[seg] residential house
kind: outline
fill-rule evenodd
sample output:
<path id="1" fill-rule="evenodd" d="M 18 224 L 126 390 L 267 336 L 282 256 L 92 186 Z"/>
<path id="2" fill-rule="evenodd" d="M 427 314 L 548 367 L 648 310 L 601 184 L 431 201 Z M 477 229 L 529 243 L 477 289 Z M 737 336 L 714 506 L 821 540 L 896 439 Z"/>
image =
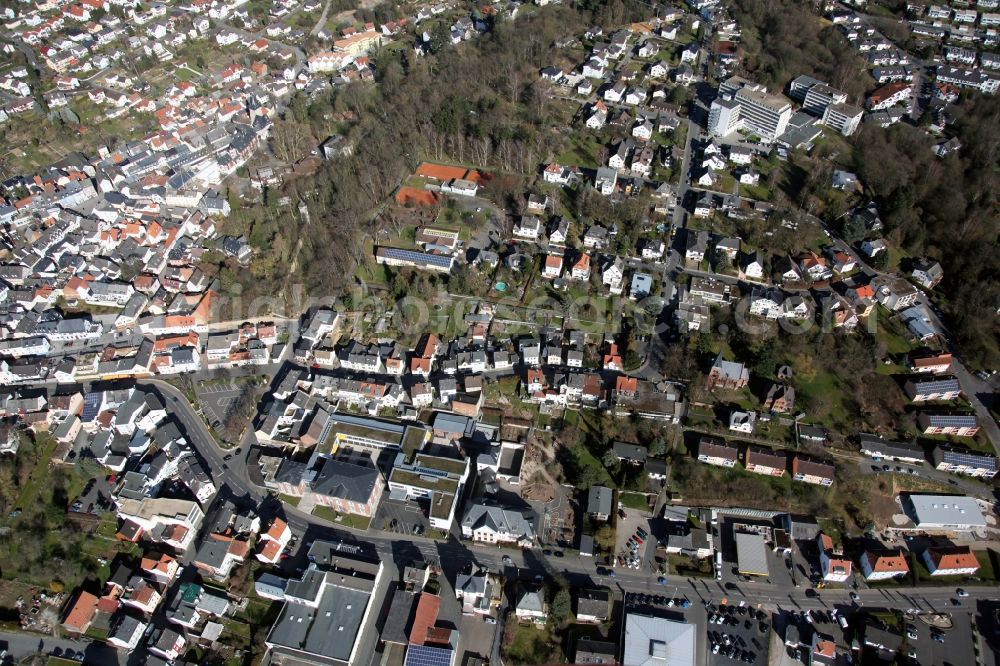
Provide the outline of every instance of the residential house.
<path id="1" fill-rule="evenodd" d="M 699 231 L 689 230 L 686 235 L 685 257 L 687 261 L 694 263 L 699 263 L 704 260 L 707 249 L 709 237 L 707 231 Z"/>
<path id="2" fill-rule="evenodd" d="M 941 354 L 932 356 L 920 357 L 911 357 L 909 363 L 910 372 L 921 373 L 943 374 L 949 371 L 952 363 L 952 354 Z"/>
<path id="3" fill-rule="evenodd" d="M 835 467 L 830 463 L 811 458 L 800 454 L 793 456 L 791 471 L 794 480 L 817 485 L 829 486 L 833 484 L 835 473 Z"/>
<path id="4" fill-rule="evenodd" d="M 480 504 L 472 504 L 462 521 L 462 531 L 463 537 L 479 543 L 519 545 L 523 547 L 530 547 L 534 542 L 535 537 L 531 522 L 520 512 L 499 507 Z"/>
<path id="5" fill-rule="evenodd" d="M 932 289 L 938 285 L 943 278 L 943 270 L 939 262 L 925 259 L 917 262 L 913 268 L 912 274 L 912 279 L 925 289 Z"/>
<path id="6" fill-rule="evenodd" d="M 951 546 L 937 547 L 931 546 L 922 553 L 921 558 L 931 576 L 940 576 L 975 575 L 980 567 L 978 559 L 968 546 Z"/>
<path id="7" fill-rule="evenodd" d="M 548 606 L 545 597 L 544 589 L 540 587 L 521 584 L 516 598 L 515 615 L 519 622 L 532 622 L 540 625 L 546 623 Z"/>
<path id="8" fill-rule="evenodd" d="M 734 410 L 730 412 L 729 425 L 729 430 L 745 434 L 752 434 L 755 427 L 757 417 L 756 412 L 750 411 Z"/>
<path id="9" fill-rule="evenodd" d="M 820 570 L 824 581 L 841 583 L 845 582 L 852 576 L 852 562 L 848 559 L 844 558 L 842 550 L 835 548 L 831 537 L 821 532 L 816 538 L 819 555 Z"/>
<path id="10" fill-rule="evenodd" d="M 587 506 L 588 514 L 596 520 L 606 522 L 610 518 L 613 508 L 613 491 L 606 487 L 594 485 L 589 488 Z"/>
<path id="11" fill-rule="evenodd" d="M 785 454 L 766 447 L 753 445 L 749 445 L 746 450 L 744 461 L 747 471 L 770 476 L 781 476 L 785 473 L 787 466 L 787 459 Z"/>
<path id="12" fill-rule="evenodd" d="M 973 437 L 979 432 L 978 420 L 975 414 L 941 413 L 921 412 L 918 417 L 918 424 L 923 434 L 941 434 L 965 437 Z"/>
<path id="13" fill-rule="evenodd" d="M 561 277 L 563 268 L 563 257 L 559 255 L 550 254 L 546 256 L 543 271 L 543 276 L 550 279 L 556 279 Z"/>
<path id="14" fill-rule="evenodd" d="M 613 443 L 612 448 L 615 456 L 619 462 L 635 465 L 643 465 L 648 457 L 648 451 L 646 447 L 630 443 L 617 441 Z"/>
<path id="15" fill-rule="evenodd" d="M 602 271 L 602 284 L 608 288 L 609 292 L 615 295 L 619 295 L 623 292 L 624 263 L 621 258 L 616 257 L 612 260 L 609 260 L 605 265 Z"/>
<path id="16" fill-rule="evenodd" d="M 794 410 L 795 392 L 794 388 L 790 386 L 782 384 L 773 384 L 770 388 L 763 404 L 763 409 L 769 412 L 790 413 Z"/>
<path id="17" fill-rule="evenodd" d="M 986 480 L 992 479 L 997 473 L 997 458 L 992 455 L 978 453 L 968 450 L 939 445 L 932 451 L 932 460 L 937 470 L 960 474 Z"/>
<path id="18" fill-rule="evenodd" d="M 961 396 L 962 391 L 958 381 L 955 377 L 941 377 L 933 379 L 908 379 L 904 385 L 904 391 L 909 399 L 915 402 L 940 401 L 949 401 L 957 399 Z"/>
<path id="19" fill-rule="evenodd" d="M 918 445 L 901 442 L 889 441 L 873 435 L 863 433 L 859 436 L 861 453 L 872 458 L 877 461 L 886 460 L 916 464 L 921 464 L 925 461 L 924 449 Z"/>
<path id="20" fill-rule="evenodd" d="M 749 382 L 749 372 L 744 364 L 725 360 L 724 360 L 720 351 L 707 377 L 707 384 L 710 389 L 717 388 L 739 390 L 747 386 Z"/>
<path id="21" fill-rule="evenodd" d="M 739 456 L 739 448 L 734 444 L 729 443 L 722 439 L 706 436 L 702 436 L 698 442 L 697 459 L 704 463 L 718 466 L 731 468 L 735 466 Z"/>
<path id="22" fill-rule="evenodd" d="M 878 550 L 866 549 L 859 559 L 861 571 L 866 580 L 870 582 L 902 578 L 909 574 L 910 569 L 907 555 L 901 550 Z"/>
<path id="23" fill-rule="evenodd" d="M 612 597 L 610 589 L 603 588 L 585 588 L 578 590 L 575 618 L 577 622 L 588 624 L 602 624 L 610 618 Z"/>

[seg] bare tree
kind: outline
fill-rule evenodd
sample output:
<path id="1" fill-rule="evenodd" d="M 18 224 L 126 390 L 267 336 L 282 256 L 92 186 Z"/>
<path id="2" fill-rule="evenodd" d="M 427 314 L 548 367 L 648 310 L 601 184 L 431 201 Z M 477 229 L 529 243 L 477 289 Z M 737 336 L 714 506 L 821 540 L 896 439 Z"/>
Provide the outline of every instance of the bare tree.
<path id="1" fill-rule="evenodd" d="M 283 120 L 274 124 L 270 136 L 270 144 L 275 156 L 287 163 L 296 163 L 308 154 L 312 142 L 312 138 L 304 126 L 292 120 Z"/>

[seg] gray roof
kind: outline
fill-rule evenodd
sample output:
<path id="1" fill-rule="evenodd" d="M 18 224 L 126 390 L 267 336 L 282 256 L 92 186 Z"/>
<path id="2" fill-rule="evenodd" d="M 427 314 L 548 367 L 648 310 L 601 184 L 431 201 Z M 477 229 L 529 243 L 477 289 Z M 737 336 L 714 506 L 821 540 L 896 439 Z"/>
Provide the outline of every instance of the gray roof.
<path id="1" fill-rule="evenodd" d="M 416 594 L 405 590 L 396 590 L 391 601 L 381 634 L 381 639 L 385 642 L 406 645 L 409 641 L 409 633 L 417 602 Z"/>
<path id="2" fill-rule="evenodd" d="M 516 605 L 516 609 L 521 611 L 536 612 L 544 612 L 545 605 L 542 590 L 540 589 L 522 589 Z"/>
<path id="3" fill-rule="evenodd" d="M 481 595 L 485 594 L 487 581 L 485 575 L 480 574 L 458 574 L 456 578 L 455 587 L 456 592 L 460 591 L 464 594 Z"/>
<path id="4" fill-rule="evenodd" d="M 609 617 L 610 612 L 611 596 L 609 588 L 593 588 L 591 589 L 582 589 L 578 592 L 577 603 L 577 615 L 583 614 L 601 618 Z"/>
<path id="5" fill-rule="evenodd" d="M 613 445 L 613 450 L 618 457 L 637 462 L 644 463 L 648 454 L 646 447 L 624 442 L 615 442 Z"/>
<path id="6" fill-rule="evenodd" d="M 367 503 L 380 479 L 380 472 L 373 466 L 333 459 L 326 459 L 317 474 L 311 485 L 312 492 L 359 503 Z"/>
<path id="7" fill-rule="evenodd" d="M 229 550 L 230 542 L 226 540 L 221 540 L 209 535 L 202 542 L 198 549 L 194 560 L 199 563 L 216 568 L 222 565 Z"/>
<path id="8" fill-rule="evenodd" d="M 736 533 L 735 537 L 737 549 L 738 568 L 741 572 L 765 576 L 769 574 L 769 569 L 767 559 L 767 549 L 762 536 L 756 533 Z"/>
<path id="9" fill-rule="evenodd" d="M 916 444 L 886 440 L 870 434 L 860 434 L 860 449 L 881 457 L 899 459 L 924 459 L 924 449 Z"/>
<path id="10" fill-rule="evenodd" d="M 328 588 L 321 594 L 319 605 L 315 608 L 292 602 L 285 604 L 267 639 L 267 643 L 280 649 L 284 648 L 338 662 L 348 663 L 357 639 L 362 630 L 362 621 L 371 598 L 371 592 L 334 584 L 328 580 L 323 583 Z"/>
<path id="11" fill-rule="evenodd" d="M 622 662 L 624 666 L 693 666 L 695 662 L 695 652 L 696 638 L 694 625 L 669 620 L 665 618 L 628 613 L 625 619 L 624 649 Z"/>
<path id="12" fill-rule="evenodd" d="M 613 493 L 611 489 L 601 486 L 593 486 L 589 489 L 587 508 L 589 513 L 596 514 L 610 515 L 612 511 Z"/>
<path id="13" fill-rule="evenodd" d="M 994 455 L 981 454 L 966 450 L 960 449 L 953 449 L 939 446 L 935 449 L 934 456 L 936 461 L 941 461 L 953 465 L 960 465 L 993 471 L 997 471 L 997 459 Z"/>
<path id="14" fill-rule="evenodd" d="M 461 436 L 471 436 L 474 429 L 475 421 L 465 416 L 444 412 L 439 412 L 434 415 L 433 428 L 436 431 L 440 431 Z"/>
<path id="15" fill-rule="evenodd" d="M 916 394 L 920 395 L 925 394 L 952 392 L 961 390 L 958 380 L 952 376 L 946 378 L 919 380 L 911 380 L 911 384 Z"/>
<path id="16" fill-rule="evenodd" d="M 904 507 L 908 508 L 910 514 L 917 526 L 955 526 L 986 527 L 986 522 L 978 503 L 972 498 L 960 495 L 923 495 L 911 494 L 905 496 Z"/>
<path id="17" fill-rule="evenodd" d="M 522 513 L 494 506 L 488 506 L 480 504 L 474 504 L 469 509 L 462 522 L 463 528 L 467 527 L 474 530 L 482 526 L 488 526 L 498 532 L 510 534 L 529 540 L 534 540 L 534 532 L 531 524 Z"/>

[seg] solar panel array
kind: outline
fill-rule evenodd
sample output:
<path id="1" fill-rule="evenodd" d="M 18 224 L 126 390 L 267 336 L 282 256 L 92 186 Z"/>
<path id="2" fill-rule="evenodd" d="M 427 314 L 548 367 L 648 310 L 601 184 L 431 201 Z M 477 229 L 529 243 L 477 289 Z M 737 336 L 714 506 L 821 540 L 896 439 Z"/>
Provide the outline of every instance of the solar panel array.
<path id="1" fill-rule="evenodd" d="M 917 382 L 915 386 L 919 394 L 943 393 L 959 391 L 960 387 L 957 379 L 952 378 L 950 379 L 932 380 Z"/>
<path id="2" fill-rule="evenodd" d="M 942 460 L 951 465 L 960 465 L 977 468 L 993 470 L 997 470 L 997 462 L 996 458 L 992 456 L 972 453 L 970 452 L 945 450 L 943 453 Z"/>
<path id="3" fill-rule="evenodd" d="M 84 398 L 84 406 L 81 417 L 84 422 L 92 421 L 99 413 L 102 402 L 103 395 L 100 393 L 87 393 Z"/>
<path id="4" fill-rule="evenodd" d="M 411 644 L 408 648 L 406 653 L 405 666 L 450 666 L 453 652 L 451 649 L 428 646 L 414 645 Z"/>
<path id="5" fill-rule="evenodd" d="M 932 414 L 927 416 L 930 423 L 935 427 L 973 427 L 977 425 L 977 421 L 975 415 L 954 414 Z"/>
<path id="6" fill-rule="evenodd" d="M 453 259 L 448 256 L 429 254 L 416 251 L 397 248 L 382 248 L 381 251 L 384 257 L 397 260 L 423 264 L 436 267 L 447 269 L 451 267 Z"/>

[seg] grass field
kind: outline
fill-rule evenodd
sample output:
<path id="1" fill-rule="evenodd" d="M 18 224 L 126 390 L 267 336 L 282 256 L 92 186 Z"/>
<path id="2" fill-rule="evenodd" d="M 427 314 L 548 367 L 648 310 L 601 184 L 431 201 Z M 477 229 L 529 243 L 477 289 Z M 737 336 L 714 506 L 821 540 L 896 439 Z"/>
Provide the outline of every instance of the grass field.
<path id="1" fill-rule="evenodd" d="M 337 524 L 343 526 L 362 531 L 367 530 L 372 519 L 357 515 L 340 513 L 329 507 L 323 506 L 317 506 L 312 510 L 312 515 Z"/>
<path id="2" fill-rule="evenodd" d="M 534 625 L 522 625 L 513 620 L 508 625 L 508 629 L 504 641 L 503 652 L 506 663 L 517 665 L 531 665 L 547 663 L 556 663 L 561 655 L 558 645 L 548 628 Z"/>
<path id="3" fill-rule="evenodd" d="M 641 493 L 627 492 L 620 492 L 618 498 L 620 503 L 624 506 L 628 508 L 645 511 L 649 510 L 649 504 L 647 496 Z"/>

